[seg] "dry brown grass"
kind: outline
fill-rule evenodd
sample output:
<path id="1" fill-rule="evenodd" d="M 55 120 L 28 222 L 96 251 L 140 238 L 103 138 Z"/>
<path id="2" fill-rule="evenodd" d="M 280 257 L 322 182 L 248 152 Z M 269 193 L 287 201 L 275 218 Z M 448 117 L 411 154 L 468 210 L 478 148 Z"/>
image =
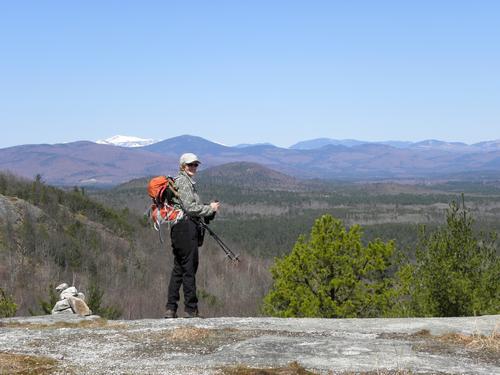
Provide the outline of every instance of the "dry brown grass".
<path id="1" fill-rule="evenodd" d="M 177 342 L 181 341 L 183 342 L 192 341 L 196 341 L 205 339 L 212 335 L 212 330 L 204 328 L 190 327 L 180 327 L 172 330 L 167 333 L 168 338 L 172 340 Z"/>
<path id="2" fill-rule="evenodd" d="M 294 361 L 285 367 L 264 369 L 251 368 L 245 366 L 229 367 L 221 369 L 223 375 L 318 375 L 318 373 L 312 372 L 307 370 L 301 366 L 298 362 Z"/>
<path id="3" fill-rule="evenodd" d="M 459 344 L 472 349 L 479 350 L 486 350 L 494 352 L 500 353 L 500 333 L 494 331 L 491 335 L 488 336 L 476 334 L 471 335 L 455 334 L 457 333 L 443 335 L 438 337 L 439 340 L 450 343 Z"/>
<path id="4" fill-rule="evenodd" d="M 450 333 L 439 335 L 431 335 L 430 331 L 424 330 L 408 335 L 396 335 L 392 337 L 396 339 L 415 341 L 411 348 L 415 351 L 433 354 L 440 354 L 448 356 L 453 355 L 457 355 L 464 356 L 472 360 L 487 364 L 492 364 L 498 366 L 500 363 L 500 335 L 496 327 L 490 335 L 484 335 L 477 333 L 471 335 L 456 333 Z"/>
<path id="5" fill-rule="evenodd" d="M 417 332 L 412 335 L 413 337 L 434 339 L 444 343 L 460 345 L 470 349 L 479 350 L 488 350 L 488 351 L 500 353 L 500 334 L 498 331 L 498 327 L 495 328 L 489 336 L 478 334 L 467 335 L 456 333 L 450 333 L 438 336 L 432 336 L 428 330 L 422 330 Z"/>
<path id="6" fill-rule="evenodd" d="M 289 364 L 285 367 L 263 369 L 247 367 L 245 366 L 229 367 L 221 369 L 221 374 L 224 375 L 317 375 L 320 373 L 313 372 L 302 367 L 298 362 L 294 361 Z M 354 372 L 350 371 L 341 371 L 337 372 L 333 371 L 329 371 L 328 374 L 333 375 L 413 375 L 413 371 L 402 369 L 393 370 L 383 369 L 379 369 L 371 371 Z"/>
<path id="7" fill-rule="evenodd" d="M 355 372 L 343 372 L 333 373 L 331 374 L 340 375 L 416 375 L 413 371 L 404 369 L 389 370 L 387 369 L 379 369 L 371 371 Z"/>
<path id="8" fill-rule="evenodd" d="M 432 337 L 432 336 L 429 330 L 425 329 L 423 330 L 421 330 L 410 335 L 413 337 L 422 338 L 428 338 Z"/>
<path id="9" fill-rule="evenodd" d="M 41 375 L 47 375 L 52 373 L 58 368 L 58 361 L 50 358 L 30 355 L 15 354 L 0 352 L 0 374 L 5 374 L 28 375 L 34 374 Z"/>

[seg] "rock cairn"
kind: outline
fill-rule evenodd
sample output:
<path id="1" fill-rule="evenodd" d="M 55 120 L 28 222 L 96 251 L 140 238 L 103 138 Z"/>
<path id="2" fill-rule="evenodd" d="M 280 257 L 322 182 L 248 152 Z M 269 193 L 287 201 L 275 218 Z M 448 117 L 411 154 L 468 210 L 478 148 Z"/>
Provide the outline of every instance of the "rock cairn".
<path id="1" fill-rule="evenodd" d="M 87 316 L 92 314 L 92 312 L 88 306 L 85 301 L 85 295 L 82 293 L 77 291 L 76 287 L 73 286 L 69 287 L 67 283 L 63 283 L 55 288 L 57 292 L 60 292 L 60 299 L 54 306 L 51 313 L 54 314 L 75 314 L 83 316 Z"/>

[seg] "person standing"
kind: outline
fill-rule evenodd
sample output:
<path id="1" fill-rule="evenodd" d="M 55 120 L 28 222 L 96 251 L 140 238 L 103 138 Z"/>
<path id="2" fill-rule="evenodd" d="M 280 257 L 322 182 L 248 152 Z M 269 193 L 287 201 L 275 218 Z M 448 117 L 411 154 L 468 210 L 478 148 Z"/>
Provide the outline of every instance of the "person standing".
<path id="1" fill-rule="evenodd" d="M 180 171 L 174 182 L 178 192 L 178 197 L 174 197 L 174 205 L 184 211 L 185 217 L 171 227 L 171 241 L 174 258 L 174 265 L 172 270 L 169 284 L 165 318 L 176 318 L 178 305 L 180 297 L 179 293 L 181 285 L 183 286 L 185 316 L 189 318 L 199 317 L 198 302 L 196 291 L 196 274 L 198 266 L 198 248 L 201 234 L 200 223 L 201 218 L 212 216 L 219 210 L 220 202 L 212 202 L 208 204 L 202 204 L 196 189 L 194 177 L 200 164 L 199 158 L 194 153 L 186 153 L 181 155 L 179 162 Z"/>

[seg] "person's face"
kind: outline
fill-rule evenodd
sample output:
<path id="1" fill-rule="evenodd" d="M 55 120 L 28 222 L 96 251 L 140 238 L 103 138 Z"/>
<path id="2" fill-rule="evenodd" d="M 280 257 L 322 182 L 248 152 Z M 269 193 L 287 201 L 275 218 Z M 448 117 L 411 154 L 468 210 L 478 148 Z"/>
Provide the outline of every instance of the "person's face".
<path id="1" fill-rule="evenodd" d="M 189 176 L 193 176 L 196 174 L 199 163 L 195 161 L 196 162 L 186 164 L 184 169 Z"/>

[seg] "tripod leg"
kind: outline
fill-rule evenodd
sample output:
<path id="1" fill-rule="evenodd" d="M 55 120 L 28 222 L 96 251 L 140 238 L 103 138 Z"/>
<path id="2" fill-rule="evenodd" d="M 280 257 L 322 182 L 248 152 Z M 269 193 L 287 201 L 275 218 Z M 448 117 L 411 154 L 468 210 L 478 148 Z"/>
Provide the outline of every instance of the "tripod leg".
<path id="1" fill-rule="evenodd" d="M 215 232 L 204 223 L 202 223 L 202 225 L 209 233 L 219 245 L 225 253 L 230 259 L 234 261 L 235 260 L 239 262 L 239 257 L 233 252 L 230 249 Z"/>

